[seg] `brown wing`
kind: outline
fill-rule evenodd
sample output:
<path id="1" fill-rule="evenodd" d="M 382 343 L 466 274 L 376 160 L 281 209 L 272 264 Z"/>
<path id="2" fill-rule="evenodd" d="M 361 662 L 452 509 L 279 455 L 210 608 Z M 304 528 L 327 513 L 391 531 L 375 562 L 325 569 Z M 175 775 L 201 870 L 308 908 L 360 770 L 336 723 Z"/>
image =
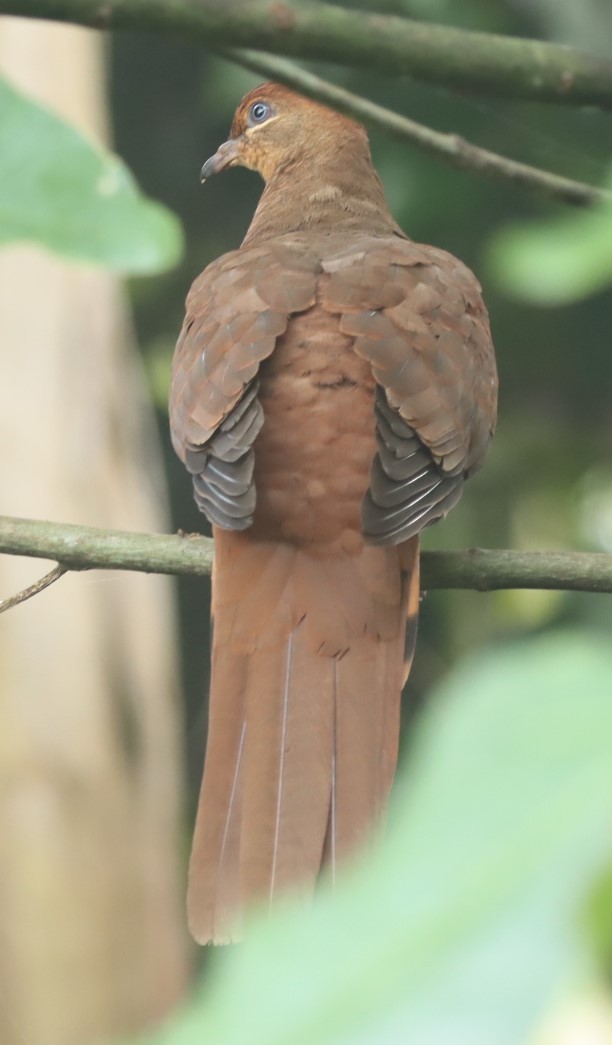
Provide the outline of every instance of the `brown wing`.
<path id="1" fill-rule="evenodd" d="M 322 267 L 329 275 L 323 298 L 326 309 L 341 314 L 340 329 L 355 338 L 355 351 L 371 363 L 378 388 L 375 405 L 378 452 L 372 468 L 369 490 L 363 502 L 362 523 L 365 539 L 374 544 L 395 544 L 410 538 L 436 519 L 445 515 L 460 497 L 464 478 L 481 465 L 496 424 L 497 376 L 488 320 L 476 278 L 462 263 L 444 251 L 399 239 L 369 239 L 323 261 Z"/>
<path id="2" fill-rule="evenodd" d="M 316 270 L 321 267 L 279 244 L 231 252 L 210 265 L 194 283 L 187 298 L 186 317 L 173 360 L 170 405 L 170 423 L 174 448 L 193 476 L 195 500 L 211 522 L 224 528 L 242 530 L 252 524 L 255 501 L 253 443 L 263 423 L 263 413 L 257 397 L 257 375 L 260 362 L 272 353 L 278 337 L 286 330 L 289 314 L 309 308 L 315 301 Z"/>

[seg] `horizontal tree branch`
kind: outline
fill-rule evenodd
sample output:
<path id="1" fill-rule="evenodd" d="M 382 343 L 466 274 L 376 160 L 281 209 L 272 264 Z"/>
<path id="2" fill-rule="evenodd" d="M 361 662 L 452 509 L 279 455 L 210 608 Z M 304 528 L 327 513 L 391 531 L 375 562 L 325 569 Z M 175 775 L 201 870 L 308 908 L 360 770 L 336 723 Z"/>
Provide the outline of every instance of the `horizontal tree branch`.
<path id="1" fill-rule="evenodd" d="M 519 551 L 507 549 L 476 549 L 461 551 L 422 552 L 422 588 L 427 589 L 468 589 L 482 592 L 507 589 L 565 590 L 606 593 L 612 593 L 612 556 L 602 553 Z"/>
<path id="2" fill-rule="evenodd" d="M 213 541 L 198 535 L 162 535 L 102 529 L 36 520 L 0 516 L 0 553 L 56 560 L 68 569 L 78 570 L 94 568 L 128 570 L 153 573 L 200 576 L 210 574 L 213 560 Z"/>
<path id="3" fill-rule="evenodd" d="M 0 553 L 56 560 L 63 568 L 77 570 L 100 568 L 180 575 L 203 576 L 210 574 L 213 556 L 213 541 L 198 535 L 159 535 L 107 530 L 28 519 L 0 517 Z M 527 552 L 491 549 L 472 549 L 464 551 L 435 551 L 421 554 L 423 589 L 467 589 L 486 591 L 510 588 L 524 588 L 612 592 L 612 556 L 601 553 L 548 552 Z"/>
<path id="4" fill-rule="evenodd" d="M 458 135 L 439 132 L 376 104 L 331 83 L 301 68 L 293 62 L 249 50 L 223 51 L 225 57 L 257 73 L 278 81 L 372 126 L 378 127 L 402 141 L 407 141 L 459 168 L 468 169 L 487 176 L 544 193 L 550 198 L 575 206 L 585 206 L 612 201 L 612 193 L 502 156 L 474 145 Z"/>
<path id="5" fill-rule="evenodd" d="M 0 0 L 0 13 L 72 22 L 93 28 L 134 29 L 176 34 L 209 48 L 246 47 L 294 57 L 316 59 L 411 76 L 416 79 L 458 89 L 495 95 L 574 105 L 612 106 L 612 62 L 561 44 L 505 36 L 425 23 L 395 16 L 351 10 L 310 0 Z"/>

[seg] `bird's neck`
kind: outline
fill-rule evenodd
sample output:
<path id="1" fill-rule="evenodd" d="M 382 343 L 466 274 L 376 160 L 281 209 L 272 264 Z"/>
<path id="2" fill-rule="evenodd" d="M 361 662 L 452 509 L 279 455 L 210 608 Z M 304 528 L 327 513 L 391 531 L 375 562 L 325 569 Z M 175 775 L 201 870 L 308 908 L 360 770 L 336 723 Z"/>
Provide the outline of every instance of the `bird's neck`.
<path id="1" fill-rule="evenodd" d="M 341 142 L 337 152 L 328 158 L 317 156 L 310 161 L 303 157 L 290 161 L 275 172 L 267 182 L 243 244 L 250 246 L 287 233 L 310 231 L 321 234 L 330 232 L 367 233 L 378 235 L 402 233 L 389 211 L 380 179 L 373 167 L 367 150 L 361 155 L 344 156 Z"/>

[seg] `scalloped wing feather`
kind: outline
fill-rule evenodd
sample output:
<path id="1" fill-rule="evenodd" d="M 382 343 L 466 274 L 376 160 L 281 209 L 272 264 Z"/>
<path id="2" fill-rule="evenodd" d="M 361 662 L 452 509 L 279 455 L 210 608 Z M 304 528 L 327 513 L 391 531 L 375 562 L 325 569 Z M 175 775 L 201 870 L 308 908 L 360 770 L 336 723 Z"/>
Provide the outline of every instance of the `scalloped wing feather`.
<path id="1" fill-rule="evenodd" d="M 308 309 L 315 301 L 317 264 L 280 246 L 272 245 L 231 252 L 210 265 L 194 283 L 187 299 L 186 316 L 173 359 L 170 423 L 174 447 L 193 476 L 195 501 L 211 522 L 228 529 L 242 530 L 251 525 L 255 508 L 254 463 L 253 445 L 263 423 L 263 412 L 257 397 L 257 374 L 261 362 L 272 354 L 278 338 L 285 332 L 290 314 Z"/>
<path id="2" fill-rule="evenodd" d="M 362 522 L 365 538 L 374 544 L 401 543 L 447 513 L 460 497 L 464 478 L 481 465 L 496 425 L 497 375 L 488 319 L 477 279 L 462 263 L 445 251 L 395 239 L 368 238 L 322 261 L 322 269 L 329 274 L 321 299 L 325 309 L 340 316 L 340 331 L 354 338 L 354 350 L 371 363 L 377 386 L 376 416 L 378 452 L 372 468 L 370 487 L 363 501 Z"/>

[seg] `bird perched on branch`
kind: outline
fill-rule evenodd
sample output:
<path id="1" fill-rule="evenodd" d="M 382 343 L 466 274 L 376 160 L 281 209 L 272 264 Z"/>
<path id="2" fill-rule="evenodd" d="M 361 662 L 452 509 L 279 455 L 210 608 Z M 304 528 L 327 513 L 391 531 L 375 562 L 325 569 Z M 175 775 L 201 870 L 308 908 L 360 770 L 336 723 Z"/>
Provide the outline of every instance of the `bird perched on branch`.
<path id="1" fill-rule="evenodd" d="M 285 889 L 308 894 L 322 869 L 334 869 L 364 839 L 383 812 L 396 768 L 401 692 L 413 655 L 419 602 L 418 533 L 458 502 L 465 478 L 481 465 L 495 426 L 497 377 L 487 316 L 476 277 L 446 251 L 412 242 L 391 217 L 362 126 L 275 83 L 263 85 L 246 95 L 235 113 L 230 137 L 202 167 L 202 180 L 238 164 L 260 172 L 266 185 L 242 246 L 210 264 L 191 287 L 173 365 L 170 416 L 174 447 L 192 476 L 196 502 L 213 526 L 216 548 L 213 576 L 213 641 L 208 743 L 190 867 L 188 907 L 191 930 L 198 941 L 224 942 L 239 936 L 242 911 L 252 901 L 269 904 Z"/>

